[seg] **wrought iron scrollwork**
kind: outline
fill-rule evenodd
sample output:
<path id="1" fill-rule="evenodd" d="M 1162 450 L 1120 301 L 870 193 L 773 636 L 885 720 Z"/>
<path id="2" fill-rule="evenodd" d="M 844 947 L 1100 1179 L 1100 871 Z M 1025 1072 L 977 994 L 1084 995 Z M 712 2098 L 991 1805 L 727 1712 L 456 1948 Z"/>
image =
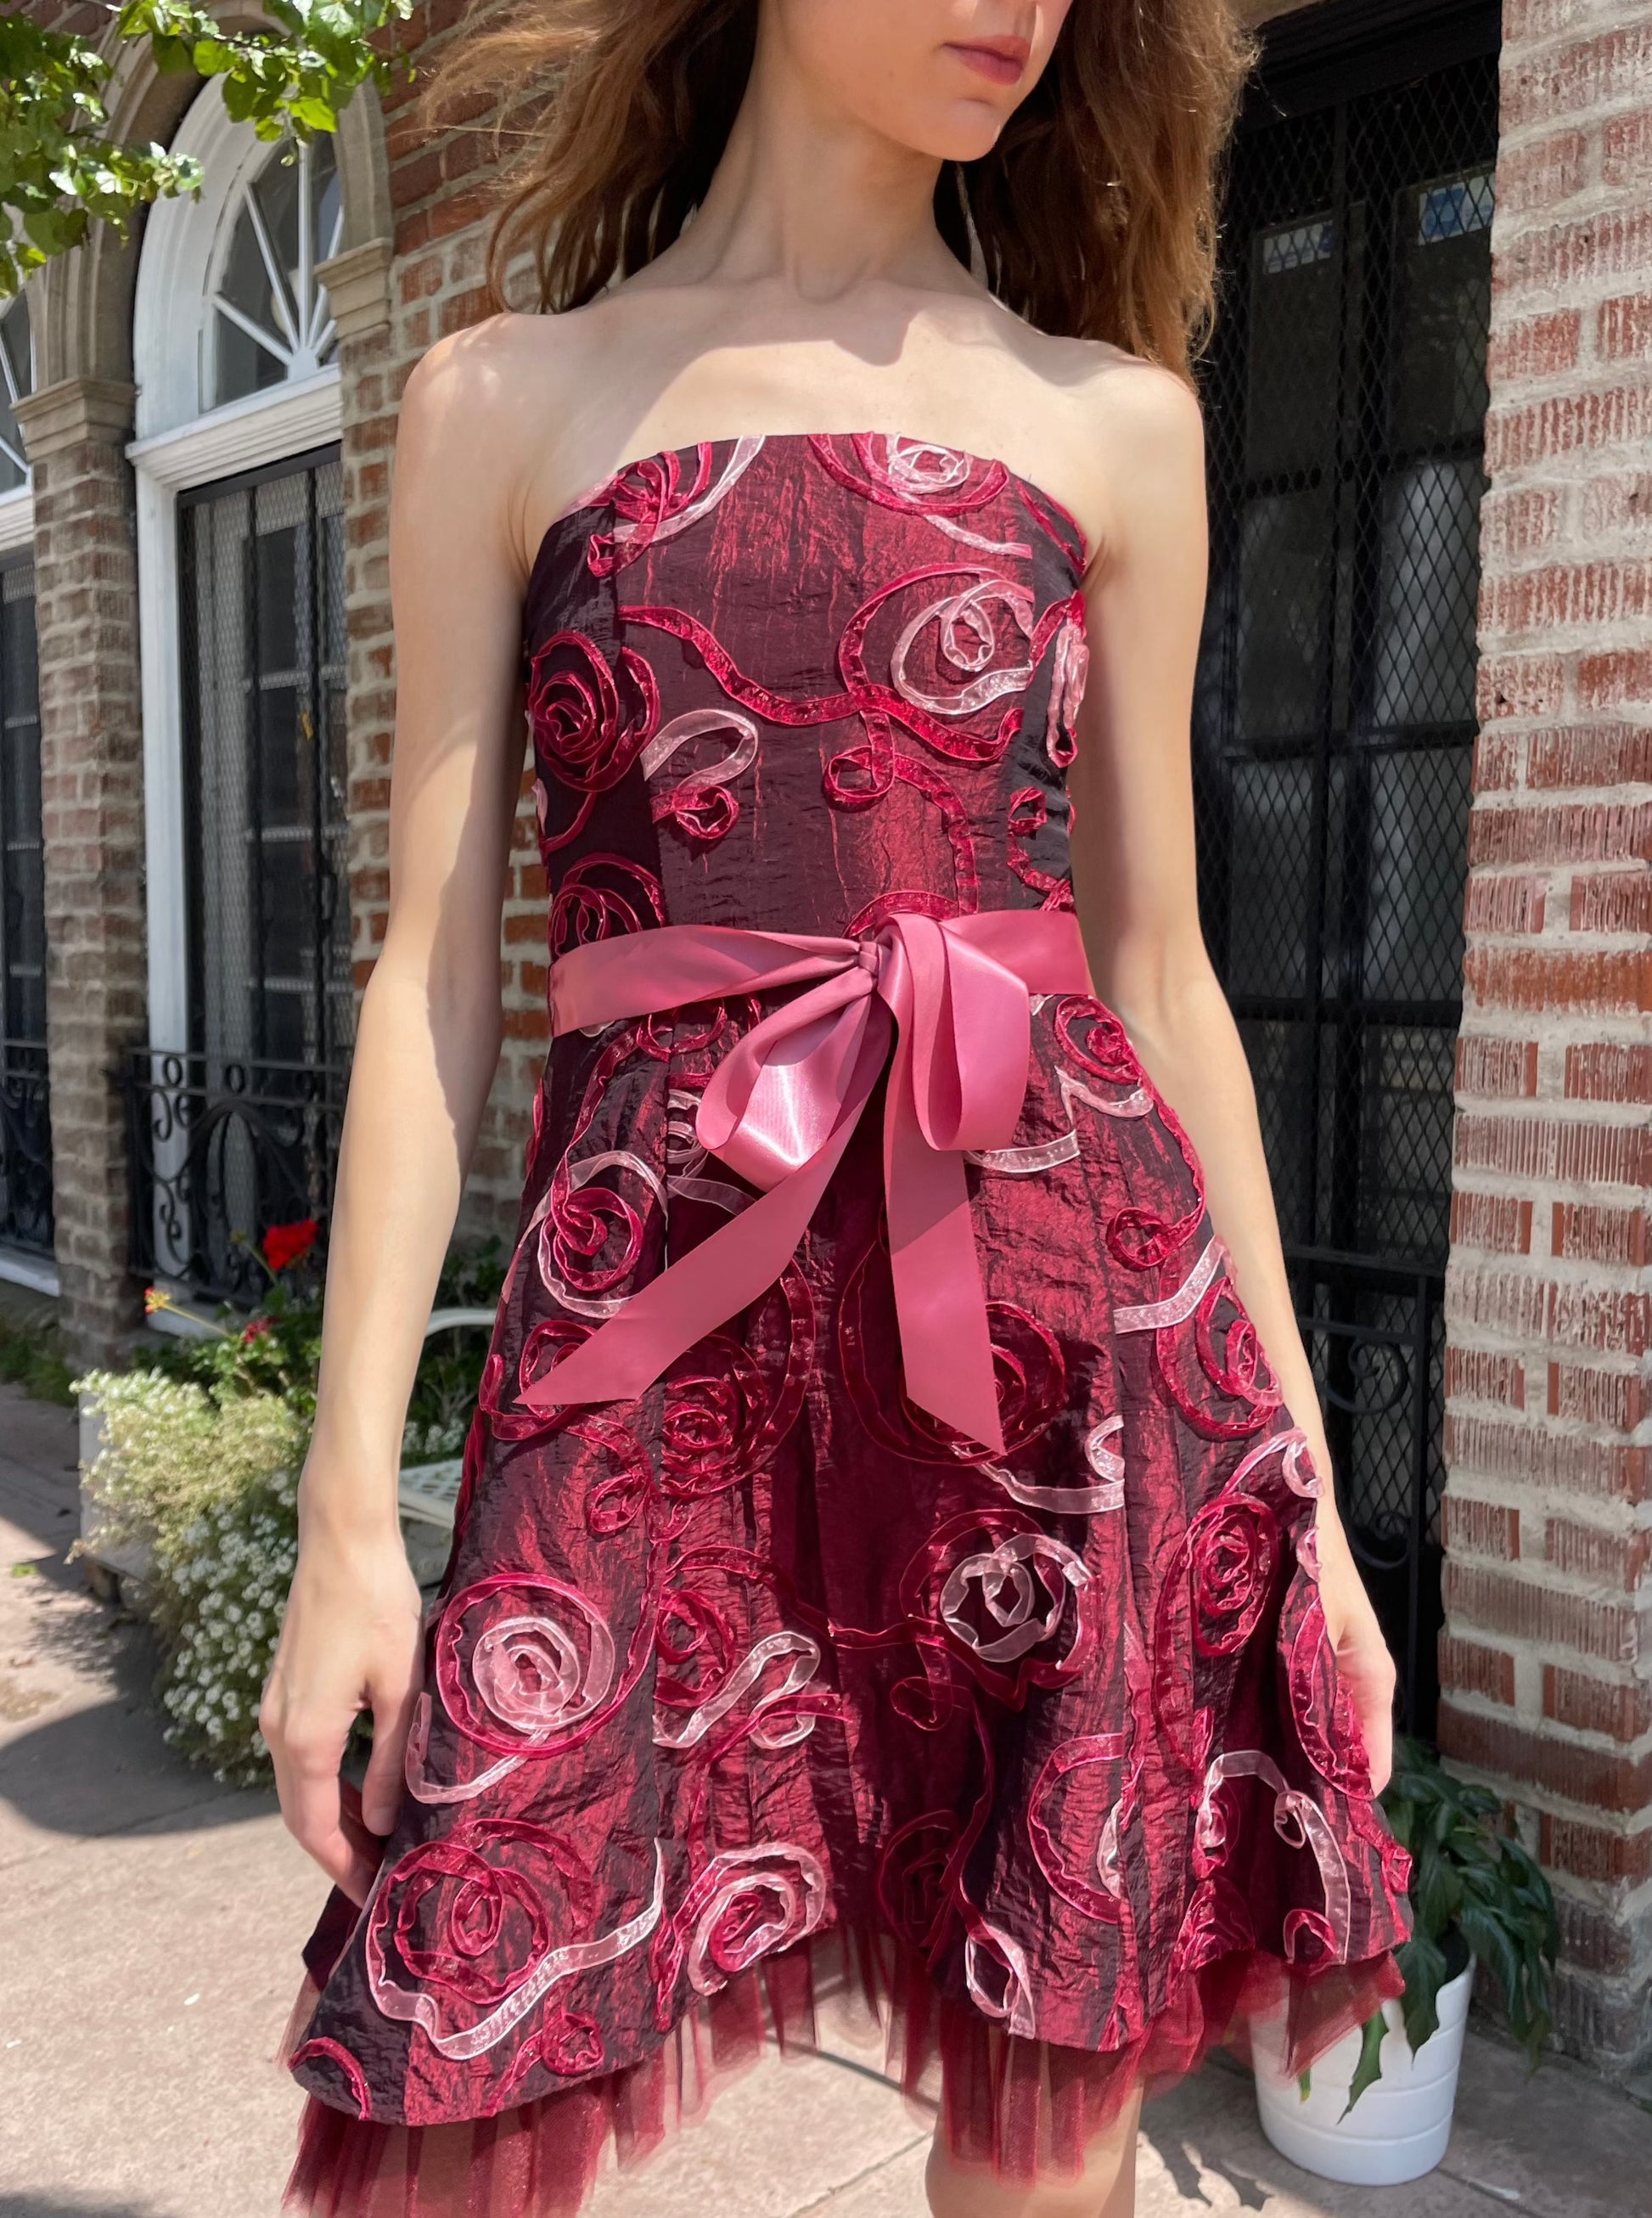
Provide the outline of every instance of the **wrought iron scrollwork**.
<path id="1" fill-rule="evenodd" d="M 133 1177 L 131 1263 L 142 1276 L 183 1284 L 207 1300 L 257 1301 L 269 1282 L 254 1251 L 271 1225 L 327 1214 L 335 1175 L 348 1079 L 347 1068 L 267 1061 L 243 1062 L 144 1046 L 131 1050 L 120 1078 L 127 1103 Z"/>

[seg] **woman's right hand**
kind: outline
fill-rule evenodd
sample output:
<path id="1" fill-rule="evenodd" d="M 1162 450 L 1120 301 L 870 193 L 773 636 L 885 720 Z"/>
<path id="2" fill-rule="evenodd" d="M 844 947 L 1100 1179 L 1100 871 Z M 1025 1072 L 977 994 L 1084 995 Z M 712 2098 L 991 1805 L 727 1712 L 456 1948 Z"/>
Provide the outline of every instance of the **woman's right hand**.
<path id="1" fill-rule="evenodd" d="M 284 1822 L 299 1843 L 357 1905 L 365 1902 L 400 1801 L 405 1744 L 422 1678 L 422 1602 L 396 1526 L 380 1534 L 344 1534 L 301 1521 L 300 1554 L 278 1646 L 263 1694 L 258 1724 L 271 1752 Z M 339 1770 L 351 1726 L 363 1708 L 373 1713 L 374 1745 L 359 1801 Z"/>

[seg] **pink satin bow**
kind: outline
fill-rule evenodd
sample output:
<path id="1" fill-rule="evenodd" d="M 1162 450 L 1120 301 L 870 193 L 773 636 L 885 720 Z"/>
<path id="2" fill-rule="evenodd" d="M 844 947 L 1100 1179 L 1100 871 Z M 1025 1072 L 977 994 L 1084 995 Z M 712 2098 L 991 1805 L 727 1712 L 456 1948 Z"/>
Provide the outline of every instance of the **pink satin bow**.
<path id="1" fill-rule="evenodd" d="M 902 914 L 863 940 L 692 926 L 667 926 L 573 948 L 554 964 L 550 989 L 556 1033 L 691 1003 L 818 981 L 745 1034 L 708 1082 L 696 1121 L 700 1143 L 760 1190 L 758 1199 L 635 1294 L 588 1340 L 523 1391 L 529 1408 L 632 1398 L 701 1337 L 747 1306 L 778 1279 L 795 1251 L 887 1061 L 890 1065 L 884 1128 L 884 1170 L 893 1275 L 906 1391 L 914 1403 L 995 1453 L 1004 1453 L 985 1301 L 968 1203 L 963 1152 L 1009 1146 L 1018 1120 L 1029 1074 L 1030 992 L 1089 993 L 1090 976 L 1076 921 L 1070 911 L 999 909 L 943 920 Z"/>

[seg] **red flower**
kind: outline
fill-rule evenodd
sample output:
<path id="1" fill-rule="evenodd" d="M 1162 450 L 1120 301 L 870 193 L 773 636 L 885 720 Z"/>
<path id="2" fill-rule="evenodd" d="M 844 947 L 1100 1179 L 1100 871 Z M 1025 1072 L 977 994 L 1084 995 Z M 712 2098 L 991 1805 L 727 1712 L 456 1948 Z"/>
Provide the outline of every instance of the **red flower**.
<path id="1" fill-rule="evenodd" d="M 241 1336 L 242 1345 L 249 1345 L 268 1334 L 272 1329 L 273 1321 L 267 1315 L 252 1318 L 244 1329 Z"/>
<path id="2" fill-rule="evenodd" d="M 319 1235 L 319 1221 L 312 1217 L 290 1223 L 273 1225 L 268 1228 L 262 1242 L 263 1254 L 270 1268 L 277 1272 L 284 1269 L 309 1252 Z"/>

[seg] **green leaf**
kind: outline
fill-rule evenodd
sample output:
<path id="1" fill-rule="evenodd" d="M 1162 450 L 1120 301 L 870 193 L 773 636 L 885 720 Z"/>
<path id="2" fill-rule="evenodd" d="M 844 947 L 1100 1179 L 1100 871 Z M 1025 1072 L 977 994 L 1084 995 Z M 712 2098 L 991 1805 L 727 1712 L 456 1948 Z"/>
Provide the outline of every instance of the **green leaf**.
<path id="1" fill-rule="evenodd" d="M 1381 2077 L 1381 2048 L 1388 2026 L 1381 2006 L 1363 2023 L 1360 2053 L 1350 2083 L 1348 2098 L 1340 2119 L 1346 2116 L 1362 2093 Z"/>
<path id="2" fill-rule="evenodd" d="M 1432 1939 L 1415 1933 L 1394 1952 L 1406 1981 L 1402 2008 L 1407 2041 L 1414 2052 L 1438 2028 L 1437 1997 L 1447 1973 L 1444 1953 Z"/>
<path id="3" fill-rule="evenodd" d="M 1465 1906 L 1461 1921 L 1462 1933 L 1477 1960 L 1495 1974 L 1507 2007 L 1518 2007 L 1523 1987 L 1520 1954 L 1501 1918 L 1477 1905 Z"/>
<path id="4" fill-rule="evenodd" d="M 293 102 L 289 113 L 294 121 L 306 125 L 312 131 L 328 133 L 336 132 L 338 116 L 332 104 L 321 96 L 309 96 Z"/>

